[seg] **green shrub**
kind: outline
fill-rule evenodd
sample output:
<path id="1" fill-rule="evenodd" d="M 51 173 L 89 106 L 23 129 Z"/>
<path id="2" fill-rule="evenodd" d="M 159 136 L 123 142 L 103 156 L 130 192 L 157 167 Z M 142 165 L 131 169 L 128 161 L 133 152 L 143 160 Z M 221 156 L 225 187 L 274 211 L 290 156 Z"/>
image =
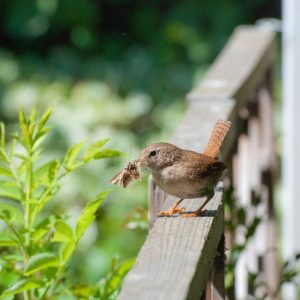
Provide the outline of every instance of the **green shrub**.
<path id="1" fill-rule="evenodd" d="M 85 288 L 85 293 L 77 286 L 68 285 L 65 276 L 66 267 L 80 240 L 89 226 L 95 220 L 97 209 L 110 191 L 106 190 L 100 193 L 86 205 L 77 220 L 74 228 L 70 227 L 65 214 L 57 214 L 47 211 L 47 203 L 51 201 L 61 188 L 63 179 L 76 169 L 94 160 L 123 156 L 122 152 L 104 147 L 109 139 L 103 139 L 91 144 L 84 148 L 84 142 L 79 142 L 68 149 L 63 159 L 55 159 L 45 162 L 43 158 L 43 143 L 51 128 L 46 125 L 52 112 L 51 108 L 38 120 L 34 109 L 28 117 L 22 110 L 19 114 L 20 131 L 12 134 L 12 140 L 7 146 L 5 127 L 1 122 L 0 131 L 0 227 L 0 244 L 1 248 L 0 267 L 0 299 L 13 299 L 15 295 L 19 295 L 18 299 L 54 299 L 59 293 L 84 298 L 88 290 L 89 296 L 96 294 L 98 299 L 107 299 L 119 289 L 121 280 L 132 264 L 132 260 L 126 262 L 119 267 L 114 261 L 111 273 L 108 278 L 93 287 Z M 113 277 L 113 281 L 108 279 Z"/>

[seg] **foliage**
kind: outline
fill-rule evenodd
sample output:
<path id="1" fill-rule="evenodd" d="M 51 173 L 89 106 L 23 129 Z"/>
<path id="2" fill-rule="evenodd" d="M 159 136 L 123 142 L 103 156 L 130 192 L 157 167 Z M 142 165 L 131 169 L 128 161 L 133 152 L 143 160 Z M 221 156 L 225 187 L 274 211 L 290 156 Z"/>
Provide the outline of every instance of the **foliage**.
<path id="1" fill-rule="evenodd" d="M 233 188 L 231 187 L 226 190 L 225 195 L 225 213 L 228 217 L 230 211 L 230 218 L 227 218 L 225 221 L 226 228 L 233 236 L 239 226 L 240 232 L 244 232 L 244 239 L 242 243 L 233 243 L 232 247 L 230 250 L 230 256 L 227 263 L 226 269 L 225 282 L 226 292 L 229 296 L 234 293 L 234 278 L 235 268 L 241 254 L 246 248 L 248 244 L 251 240 L 255 233 L 257 228 L 261 221 L 261 219 L 257 217 L 251 219 L 246 221 L 247 209 L 237 204 L 233 195 Z"/>
<path id="2" fill-rule="evenodd" d="M 115 299 L 120 289 L 122 281 L 123 278 L 126 274 L 131 268 L 132 267 L 135 260 L 131 259 L 126 261 L 121 264 L 117 264 L 117 258 L 113 258 L 110 270 L 106 278 L 99 282 L 97 290 L 94 294 L 94 295 L 97 299 L 106 300 L 110 300 Z"/>
<path id="3" fill-rule="evenodd" d="M 219 0 L 213 4 L 208 1 L 199 2 L 191 0 L 185 1 L 181 0 L 160 2 L 147 2 L 137 3 L 133 0 L 123 1 L 119 0 L 111 1 L 76 0 L 71 1 L 61 0 L 31 0 L 25 1 L 11 0 L 0 3 L 0 38 L 5 42 L 3 48 L 8 57 L 0 70 L 0 75 L 7 84 L 19 78 L 27 80 L 31 78 L 50 81 L 60 79 L 68 81 L 95 80 L 104 82 L 120 95 L 125 96 L 133 92 L 140 91 L 150 96 L 156 105 L 170 103 L 187 92 L 192 85 L 194 79 L 198 79 L 223 46 L 229 36 L 238 24 L 252 24 L 259 18 L 280 17 L 280 1 L 264 0 L 247 1 Z"/>
<path id="4" fill-rule="evenodd" d="M 300 272 L 300 265 L 299 267 L 300 259 L 300 254 L 296 254 L 293 258 L 284 262 L 280 267 L 279 274 L 280 274 L 279 283 L 275 290 L 271 291 L 264 281 L 261 280 L 256 276 L 257 274 L 249 272 L 250 285 L 253 289 L 255 291 L 259 290 L 264 292 L 256 299 L 259 300 L 263 300 L 269 297 L 273 297 L 275 299 L 280 298 L 280 294 L 282 290 L 283 285 L 287 283 L 294 284 L 298 288 L 298 279 Z"/>
<path id="5" fill-rule="evenodd" d="M 10 131 L 15 129 L 18 109 L 21 105 L 28 112 L 34 105 L 41 111 L 54 104 L 56 108 L 51 120 L 54 128 L 49 134 L 43 154 L 44 160 L 52 160 L 55 155 L 61 156 L 69 146 L 88 137 L 96 141 L 101 136 L 113 136 L 112 147 L 130 153 L 130 159 L 135 158 L 138 151 L 151 142 L 168 140 L 180 120 L 185 105 L 184 96 L 201 76 L 224 44 L 235 27 L 240 24 L 252 24 L 260 17 L 279 17 L 280 1 L 264 0 L 247 1 L 219 0 L 215 2 L 186 0 L 164 1 L 159 2 L 151 1 L 118 0 L 110 1 L 78 0 L 71 1 L 59 0 L 0 1 L 0 109 L 0 116 Z M 116 252 L 122 260 L 136 255 L 146 235 L 146 216 L 143 211 L 147 206 L 146 179 L 124 190 L 116 188 L 109 203 L 105 203 L 99 213 L 100 217 L 90 226 L 69 263 L 68 280 L 80 287 L 83 282 L 92 285 L 110 269 L 110 260 Z M 68 212 L 73 215 L 79 214 L 82 204 L 92 197 L 100 182 L 106 188 L 105 182 L 128 162 L 124 160 L 115 161 L 107 159 L 94 164 L 89 164 L 80 172 L 71 172 L 64 179 L 64 187 L 57 196 L 58 201 L 48 202 L 48 209 L 57 213 Z M 69 220 L 70 224 L 75 222 L 74 217 Z"/>
<path id="6" fill-rule="evenodd" d="M 148 230 L 148 223 L 149 225 L 148 218 L 148 210 L 140 206 L 138 207 L 136 207 L 128 216 L 126 227 L 130 229 L 135 229 Z"/>
<path id="7" fill-rule="evenodd" d="M 233 188 L 231 187 L 225 191 L 225 215 L 231 216 L 225 220 L 225 224 L 227 232 L 234 236 L 238 228 L 241 235 L 243 231 L 243 242 L 238 243 L 234 242 L 231 248 L 228 260 L 226 265 L 225 282 L 226 293 L 229 298 L 234 298 L 235 269 L 242 254 L 245 252 L 248 245 L 253 239 L 259 226 L 264 218 L 256 216 L 249 217 L 247 213 L 248 209 L 238 204 L 233 195 Z M 279 275 L 280 273 L 279 283 L 275 290 L 272 290 L 261 277 L 257 273 L 247 270 L 248 274 L 248 278 L 249 290 L 253 293 L 248 297 L 255 297 L 255 299 L 261 300 L 270 298 L 277 299 L 280 295 L 282 288 L 285 283 L 291 283 L 297 285 L 297 279 L 300 273 L 300 254 L 297 254 L 293 259 L 285 261 L 279 266 Z M 257 210 L 257 206 L 261 203 L 261 199 L 257 197 L 253 202 L 254 210 Z M 270 249 L 266 251 L 278 251 L 275 249 Z"/>
<path id="8" fill-rule="evenodd" d="M 83 151 L 84 142 L 80 142 L 70 147 L 66 153 L 63 159 L 54 159 L 43 163 L 42 145 L 50 129 L 46 124 L 53 111 L 50 107 L 41 118 L 37 120 L 35 109 L 27 116 L 21 109 L 19 115 L 20 131 L 12 134 L 13 138 L 10 145 L 6 145 L 5 125 L 1 122 L 0 129 L 0 161 L 1 165 L 0 172 L 1 179 L 0 184 L 0 217 L 5 225 L 1 233 L 0 243 L 2 253 L 0 262 L 2 271 L 0 288 L 2 292 L 1 299 L 8 299 L 17 294 L 23 294 L 23 299 L 49 299 L 55 295 L 58 286 L 64 285 L 65 270 L 71 257 L 83 235 L 94 220 L 99 206 L 110 191 L 101 192 L 95 198 L 87 204 L 78 217 L 74 228 L 68 223 L 67 218 L 64 214 L 55 214 L 51 212 L 45 213 L 48 204 L 60 190 L 62 180 L 76 169 L 94 160 L 115 157 L 123 156 L 122 152 L 104 147 L 109 139 L 104 139 L 91 144 Z M 123 265 L 123 273 L 118 278 L 129 269 Z M 69 289 L 66 285 L 63 289 Z"/>

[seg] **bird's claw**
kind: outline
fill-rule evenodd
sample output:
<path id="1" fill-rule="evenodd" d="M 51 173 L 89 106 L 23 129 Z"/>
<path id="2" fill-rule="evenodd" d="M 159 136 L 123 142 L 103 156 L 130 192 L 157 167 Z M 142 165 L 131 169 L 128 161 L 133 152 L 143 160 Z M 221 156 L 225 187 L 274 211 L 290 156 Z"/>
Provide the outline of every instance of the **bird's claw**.
<path id="1" fill-rule="evenodd" d="M 196 213 L 192 212 L 193 213 L 186 213 L 180 214 L 180 217 L 185 218 L 197 217 L 201 214 L 200 213 Z"/>
<path id="2" fill-rule="evenodd" d="M 171 216 L 177 214 L 183 213 L 185 211 L 184 208 L 172 207 L 170 209 L 162 211 L 159 212 L 158 216 Z"/>
<path id="3" fill-rule="evenodd" d="M 207 215 L 207 210 L 196 210 L 198 211 L 188 212 L 180 214 L 180 217 L 184 218 L 188 218 L 195 217 L 203 216 Z"/>

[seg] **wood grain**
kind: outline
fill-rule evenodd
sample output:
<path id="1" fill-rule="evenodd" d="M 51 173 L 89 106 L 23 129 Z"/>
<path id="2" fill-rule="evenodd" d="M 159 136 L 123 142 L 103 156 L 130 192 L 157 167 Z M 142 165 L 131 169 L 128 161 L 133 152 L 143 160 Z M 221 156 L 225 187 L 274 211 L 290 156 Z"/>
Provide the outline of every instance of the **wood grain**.
<path id="1" fill-rule="evenodd" d="M 167 197 L 167 194 L 156 185 L 151 176 L 150 175 L 149 180 L 148 195 L 148 199 L 149 205 L 148 203 L 149 209 L 149 229 L 153 229 L 152 228 L 158 216 L 159 211 L 161 210 L 165 201 Z"/>
<path id="2" fill-rule="evenodd" d="M 223 231 L 223 221 L 222 192 L 218 191 L 214 197 L 207 206 L 208 215 L 206 216 L 195 218 L 166 217 L 158 218 L 148 236 L 139 254 L 135 265 L 125 279 L 123 288 L 118 298 L 120 300 L 134 299 L 145 300 L 163 300 L 170 299 L 174 300 L 187 299 L 199 299 L 206 283 L 219 241 Z M 188 211 L 199 208 L 203 200 L 197 199 L 183 200 L 182 204 Z M 164 205 L 164 209 L 168 208 L 175 200 L 173 197 L 168 197 Z"/>

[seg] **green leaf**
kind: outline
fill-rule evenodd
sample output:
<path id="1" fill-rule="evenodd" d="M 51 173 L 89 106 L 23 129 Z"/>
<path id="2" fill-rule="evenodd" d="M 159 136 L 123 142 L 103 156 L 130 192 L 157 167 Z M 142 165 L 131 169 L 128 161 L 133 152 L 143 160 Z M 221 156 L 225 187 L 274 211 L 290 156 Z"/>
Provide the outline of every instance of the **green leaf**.
<path id="1" fill-rule="evenodd" d="M 65 264 L 73 253 L 75 249 L 76 244 L 75 243 L 70 241 L 70 242 L 65 243 L 61 245 L 60 250 L 60 256 L 64 264 Z"/>
<path id="2" fill-rule="evenodd" d="M 73 167 L 71 165 L 77 158 L 82 148 L 85 143 L 85 141 L 82 141 L 76 144 L 71 146 L 68 150 L 65 156 L 64 163 L 68 168 L 69 168 Z"/>
<path id="3" fill-rule="evenodd" d="M 77 298 L 75 299 L 99 299 L 97 298 L 91 297 L 92 293 L 93 295 L 94 287 L 91 285 L 90 287 L 89 285 L 77 284 L 72 290 L 73 295 Z"/>
<path id="4" fill-rule="evenodd" d="M 42 228 L 38 229 L 35 229 L 34 232 L 33 232 L 31 237 L 32 237 L 33 244 L 37 244 L 42 243 L 42 239 L 45 235 L 49 233 L 49 229 L 47 228 Z"/>
<path id="5" fill-rule="evenodd" d="M 5 149 L 0 149 L 0 160 L 4 161 L 8 163 L 9 161 L 7 156 L 4 150 Z"/>
<path id="6" fill-rule="evenodd" d="M 118 157 L 122 157 L 126 156 L 126 154 L 120 151 L 111 149 L 104 149 L 94 154 L 93 159 L 100 159 L 107 158 Z"/>
<path id="7" fill-rule="evenodd" d="M 117 270 L 119 276 L 123 277 L 133 266 L 135 262 L 135 258 L 130 258 L 132 259 L 129 259 L 125 261 L 120 264 Z"/>
<path id="8" fill-rule="evenodd" d="M 35 229 L 32 233 L 32 237 L 33 243 L 37 244 L 43 242 L 41 239 L 47 234 L 51 232 L 55 224 L 56 221 L 57 223 L 57 219 L 59 216 L 50 215 L 49 217 L 45 218 L 41 221 L 38 224 Z"/>
<path id="9" fill-rule="evenodd" d="M 14 246 L 14 247 L 19 246 L 18 242 L 13 234 L 5 232 L 0 232 L 0 245 L 1 247 L 5 247 Z"/>
<path id="10" fill-rule="evenodd" d="M 60 220 L 56 222 L 55 226 L 55 230 L 54 235 L 51 241 L 54 242 L 68 242 L 73 241 L 74 243 L 74 236 L 73 231 L 69 225 L 65 222 L 61 220 Z"/>
<path id="11" fill-rule="evenodd" d="M 0 175 L 3 176 L 9 177 L 13 178 L 14 177 L 10 169 L 4 167 L 0 167 Z"/>
<path id="12" fill-rule="evenodd" d="M 9 160 L 11 160 L 13 156 L 15 148 L 17 141 L 16 139 L 12 139 L 9 149 Z"/>
<path id="13" fill-rule="evenodd" d="M 44 164 L 34 171 L 34 176 L 35 186 L 42 184 L 46 186 L 48 186 L 56 177 L 60 167 L 60 162 L 57 160 L 53 160 Z"/>
<path id="14" fill-rule="evenodd" d="M 34 123 L 36 120 L 36 108 L 34 107 L 31 111 L 29 119 L 30 123 Z"/>
<path id="15" fill-rule="evenodd" d="M 55 160 L 51 162 L 50 161 L 48 172 L 48 176 L 49 182 L 51 182 L 56 178 L 57 174 L 58 170 L 59 172 L 60 165 L 59 161 Z"/>
<path id="16" fill-rule="evenodd" d="M 0 122 L 0 131 L 1 145 L 2 149 L 5 149 L 5 140 L 6 142 L 5 133 L 5 126 L 3 122 Z"/>
<path id="17" fill-rule="evenodd" d="M 17 141 L 19 143 L 25 148 L 26 148 L 26 144 L 23 140 L 18 132 L 13 132 L 12 134 L 11 132 L 11 137 Z"/>
<path id="18" fill-rule="evenodd" d="M 27 162 L 28 161 L 22 161 L 18 167 L 17 172 L 17 174 L 19 178 L 23 176 L 22 175 L 26 172 Z"/>
<path id="19" fill-rule="evenodd" d="M 14 153 L 14 157 L 15 157 L 21 160 L 26 161 L 28 160 L 27 156 L 23 154 L 19 153 Z"/>
<path id="20" fill-rule="evenodd" d="M 2 255 L 1 258 L 2 259 L 5 261 L 14 263 L 17 262 L 21 262 L 19 263 L 23 262 L 24 259 L 23 256 L 22 256 L 18 254 L 5 254 L 7 255 Z"/>
<path id="21" fill-rule="evenodd" d="M 40 131 L 44 126 L 45 125 L 52 114 L 53 113 L 53 109 L 54 108 L 50 107 L 48 109 L 41 118 L 39 123 L 38 126 L 38 131 Z"/>
<path id="22" fill-rule="evenodd" d="M 40 253 L 30 257 L 26 266 L 25 267 L 24 274 L 27 276 L 33 273 L 43 269 L 51 267 L 56 267 L 57 269 L 60 265 L 60 261 L 59 258 L 55 255 L 51 253 Z"/>
<path id="23" fill-rule="evenodd" d="M 132 267 L 135 261 L 135 259 L 129 259 L 118 265 L 116 263 L 116 259 L 113 259 L 111 266 L 111 271 L 102 283 L 100 283 L 100 292 L 102 297 L 99 298 L 103 299 L 110 299 L 110 296 L 116 293 L 120 290 L 122 282 L 123 279 L 128 272 Z"/>
<path id="24" fill-rule="evenodd" d="M 22 200 L 22 193 L 20 189 L 15 182 L 3 181 L 2 179 L 0 182 L 0 197 L 5 197 L 18 200 Z"/>
<path id="25" fill-rule="evenodd" d="M 29 123 L 28 129 L 28 133 L 30 138 L 30 140 L 32 140 L 35 133 L 35 127 L 36 129 L 35 124 L 36 123 Z"/>
<path id="26" fill-rule="evenodd" d="M 95 214 L 98 208 L 102 202 L 105 198 L 111 191 L 109 190 L 110 191 L 105 191 L 97 195 L 96 199 L 88 203 L 83 210 L 77 221 L 76 228 L 76 238 L 78 242 L 82 236 L 85 232 L 89 226 L 94 220 L 95 218 Z"/>
<path id="27" fill-rule="evenodd" d="M 49 168 L 50 164 L 54 161 L 50 161 L 42 165 L 34 171 L 34 181 L 39 183 L 41 182 L 45 184 L 46 185 L 48 185 L 49 182 L 48 177 Z"/>
<path id="28" fill-rule="evenodd" d="M 48 234 L 51 228 L 50 222 L 48 217 L 47 219 L 43 220 L 35 229 L 32 233 L 32 240 L 34 244 L 37 244 L 41 242 L 42 241 L 41 239 L 47 234 Z"/>
<path id="29" fill-rule="evenodd" d="M 15 220 L 19 222 L 22 222 L 23 218 L 23 211 L 22 213 L 21 208 L 16 202 L 15 204 L 13 200 L 6 200 L 0 199 L 0 213 L 5 212 L 5 211 L 8 212 L 10 217 L 8 218 L 11 220 Z"/>
<path id="30" fill-rule="evenodd" d="M 27 146 L 31 144 L 30 135 L 29 136 L 28 126 L 26 125 L 21 125 L 21 130 L 24 138 L 25 144 L 25 146 Z"/>
<path id="31" fill-rule="evenodd" d="M 25 113 L 21 108 L 19 111 L 19 121 L 22 126 L 24 124 L 27 125 L 27 118 Z"/>
<path id="32" fill-rule="evenodd" d="M 91 145 L 88 146 L 83 157 L 84 161 L 86 162 L 92 159 L 95 154 L 111 139 L 107 138 L 106 138 L 91 144 Z"/>
<path id="33" fill-rule="evenodd" d="M 31 139 L 29 131 L 29 126 L 27 118 L 25 113 L 21 108 L 19 111 L 19 119 L 20 127 L 24 140 L 28 147 L 29 144 L 30 146 L 31 140 Z"/>
<path id="34" fill-rule="evenodd" d="M 49 132 L 51 128 L 47 127 L 42 129 L 36 134 L 33 144 L 33 150 L 35 150 L 41 145 L 45 138 L 47 133 Z"/>
<path id="35" fill-rule="evenodd" d="M 22 279 L 13 284 L 13 285 L 3 292 L 1 296 L 0 297 L 1 300 L 2 298 L 21 293 L 24 291 L 33 289 L 41 287 L 41 283 L 36 280 L 27 278 L 29 279 Z"/>
<path id="36" fill-rule="evenodd" d="M 246 236 L 246 240 L 250 239 L 249 238 L 253 236 L 257 228 L 261 221 L 261 219 L 257 217 L 255 217 L 252 221 L 250 225 L 248 226 Z"/>

